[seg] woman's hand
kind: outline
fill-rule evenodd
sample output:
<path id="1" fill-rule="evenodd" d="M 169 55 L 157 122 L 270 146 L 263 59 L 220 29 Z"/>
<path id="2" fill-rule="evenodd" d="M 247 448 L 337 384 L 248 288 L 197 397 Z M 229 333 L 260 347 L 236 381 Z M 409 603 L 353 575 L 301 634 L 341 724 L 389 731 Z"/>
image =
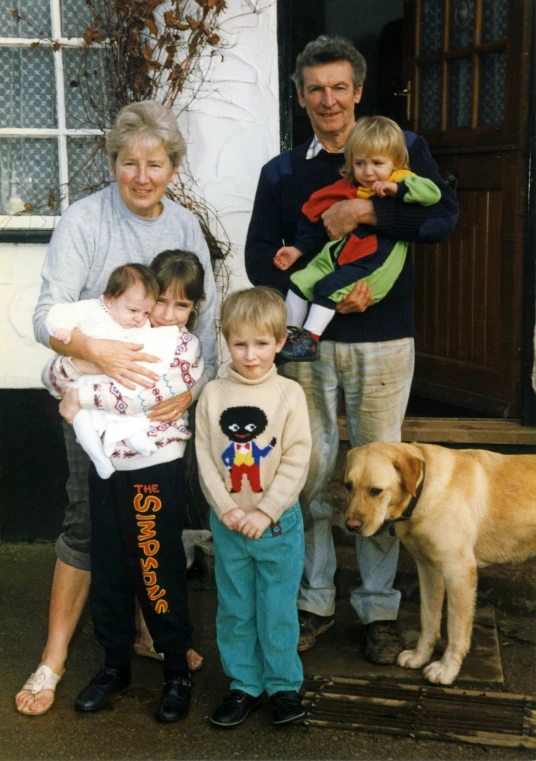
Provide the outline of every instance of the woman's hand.
<path id="1" fill-rule="evenodd" d="M 63 392 L 63 398 L 59 405 L 59 411 L 63 418 L 71 425 L 75 416 L 82 408 L 79 402 L 79 393 L 78 389 L 68 389 Z"/>
<path id="2" fill-rule="evenodd" d="M 143 361 L 155 363 L 161 361 L 156 357 L 142 352 L 143 344 L 137 344 L 105 339 L 88 339 L 88 360 L 92 362 L 98 367 L 100 372 L 123 384 L 130 389 L 135 389 L 135 384 L 137 383 L 147 388 L 152 388 L 153 382 L 159 380 L 159 376 L 137 362 Z"/>
<path id="3" fill-rule="evenodd" d="M 184 413 L 192 403 L 193 399 L 190 389 L 170 399 L 159 403 L 150 409 L 146 416 L 152 421 L 171 423 L 178 421 L 182 417 Z"/>

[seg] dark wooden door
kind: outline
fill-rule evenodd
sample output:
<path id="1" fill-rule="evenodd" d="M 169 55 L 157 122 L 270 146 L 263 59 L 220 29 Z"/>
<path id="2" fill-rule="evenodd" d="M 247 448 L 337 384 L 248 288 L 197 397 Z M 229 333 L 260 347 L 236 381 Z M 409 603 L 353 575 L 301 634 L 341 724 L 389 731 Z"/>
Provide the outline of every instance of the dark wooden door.
<path id="1" fill-rule="evenodd" d="M 520 417 L 522 388 L 522 324 L 526 189 L 527 185 L 527 120 L 529 105 L 529 57 L 533 0 L 405 0 L 405 73 L 411 95 L 409 112 L 414 130 L 425 136 L 443 175 L 456 185 L 460 207 L 458 227 L 445 244 L 415 247 L 416 285 L 415 316 L 418 333 L 414 393 L 502 417 Z"/>

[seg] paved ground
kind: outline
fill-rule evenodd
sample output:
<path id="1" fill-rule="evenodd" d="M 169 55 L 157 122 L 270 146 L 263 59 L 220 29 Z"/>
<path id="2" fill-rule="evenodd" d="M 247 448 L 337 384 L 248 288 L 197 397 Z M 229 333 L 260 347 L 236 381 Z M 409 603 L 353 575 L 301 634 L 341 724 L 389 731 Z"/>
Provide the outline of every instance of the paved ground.
<path id="1" fill-rule="evenodd" d="M 106 761 L 176 759 L 356 759 L 399 761 L 418 759 L 479 760 L 535 759 L 535 750 L 483 747 L 296 726 L 277 730 L 271 726 L 268 709 L 252 715 L 244 725 L 232 731 L 217 731 L 208 725 L 208 716 L 227 688 L 214 641 L 215 592 L 210 590 L 192 590 L 191 609 L 197 634 L 196 645 L 205 657 L 204 668 L 195 674 L 195 695 L 190 715 L 180 724 L 162 727 L 151 718 L 160 694 L 161 674 L 159 663 L 137 656 L 133 662 L 133 686 L 98 715 L 77 715 L 73 709 L 73 701 L 100 663 L 101 652 L 93 640 L 90 620 L 86 613 L 73 644 L 64 680 L 59 684 L 55 708 L 44 716 L 29 718 L 17 714 L 12 697 L 38 662 L 45 635 L 49 589 L 54 561 L 53 545 L 5 545 L 0 545 L 0 588 L 2 603 L 0 630 L 1 693 L 0 698 L 0 760 L 23 761 L 35 759 Z M 506 605 L 494 604 L 505 679 L 502 688 L 512 693 L 536 694 L 536 629 L 534 619 L 506 609 L 535 568 L 530 565 L 523 579 L 496 578 Z M 323 646 L 304 655 L 306 673 L 331 675 L 336 663 L 349 675 L 356 675 L 357 653 L 360 631 L 347 604 L 340 602 L 337 613 L 337 635 L 324 634 Z M 347 656 L 333 658 L 326 638 L 332 636 L 335 647 L 347 630 Z M 408 597 L 403 604 L 410 614 L 415 603 Z"/>

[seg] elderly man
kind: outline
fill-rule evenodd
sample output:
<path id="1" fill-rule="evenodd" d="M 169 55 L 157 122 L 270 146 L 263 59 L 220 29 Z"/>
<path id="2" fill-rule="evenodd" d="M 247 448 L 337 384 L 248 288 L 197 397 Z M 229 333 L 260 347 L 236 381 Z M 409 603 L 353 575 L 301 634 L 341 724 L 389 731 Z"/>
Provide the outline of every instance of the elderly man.
<path id="1" fill-rule="evenodd" d="M 403 270 L 389 294 L 372 308 L 369 288 L 361 282 L 337 307 L 337 314 L 322 337 L 315 362 L 285 364 L 281 371 L 301 384 L 307 397 L 314 444 L 308 480 L 301 497 L 305 525 L 306 561 L 298 602 L 301 631 L 299 650 L 312 648 L 318 635 L 334 624 L 336 560 L 331 530 L 331 510 L 325 491 L 333 471 L 338 447 L 337 404 L 340 390 L 344 391 L 349 440 L 353 447 L 375 441 L 401 441 L 401 427 L 408 399 L 414 364 L 414 328 L 412 316 L 414 277 L 411 257 L 407 257 Z M 320 249 L 318 240 L 311 241 L 310 250 L 285 272 L 277 268 L 272 260 L 279 247 L 293 244 L 301 208 L 311 193 L 336 181 L 344 161 L 343 146 L 355 122 L 354 109 L 361 99 L 367 64 L 361 54 L 344 38 L 322 36 L 308 44 L 297 58 L 294 80 L 300 105 L 307 111 L 314 134 L 308 142 L 269 161 L 261 172 L 246 244 L 246 270 L 252 284 L 273 286 L 286 295 L 290 274 L 305 265 Z M 325 211 L 322 218 L 327 238 L 339 238 L 363 224 L 391 239 L 430 243 L 446 240 L 456 223 L 458 211 L 456 198 L 440 176 L 424 139 L 408 131 L 406 137 L 412 171 L 435 182 L 441 190 L 441 201 L 428 208 L 389 197 L 341 201 Z M 398 558 L 398 540 L 385 533 L 369 538 L 357 536 L 357 555 L 362 584 L 351 596 L 351 602 L 365 628 L 367 658 L 376 663 L 393 664 L 403 646 L 396 622 L 401 594 L 393 588 Z"/>

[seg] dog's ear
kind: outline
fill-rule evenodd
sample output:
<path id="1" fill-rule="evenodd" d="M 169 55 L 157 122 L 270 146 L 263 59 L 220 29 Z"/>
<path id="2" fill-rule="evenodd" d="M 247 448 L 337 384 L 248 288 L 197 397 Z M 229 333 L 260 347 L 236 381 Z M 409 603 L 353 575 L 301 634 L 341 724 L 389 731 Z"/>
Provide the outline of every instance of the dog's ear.
<path id="1" fill-rule="evenodd" d="M 417 491 L 417 484 L 419 483 L 422 473 L 424 461 L 418 457 L 405 453 L 400 453 L 397 457 L 393 464 L 396 469 L 400 471 L 403 482 L 405 487 L 410 494 L 415 498 Z"/>

